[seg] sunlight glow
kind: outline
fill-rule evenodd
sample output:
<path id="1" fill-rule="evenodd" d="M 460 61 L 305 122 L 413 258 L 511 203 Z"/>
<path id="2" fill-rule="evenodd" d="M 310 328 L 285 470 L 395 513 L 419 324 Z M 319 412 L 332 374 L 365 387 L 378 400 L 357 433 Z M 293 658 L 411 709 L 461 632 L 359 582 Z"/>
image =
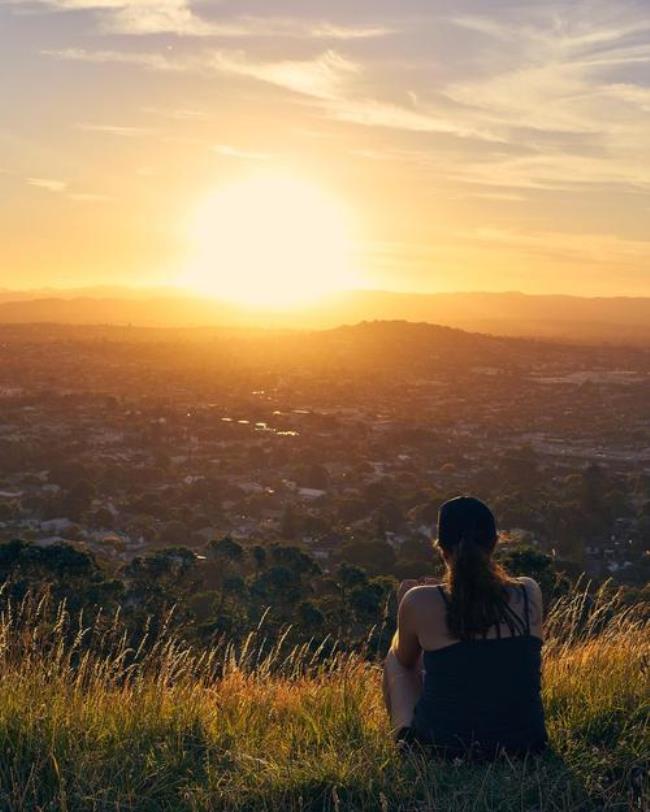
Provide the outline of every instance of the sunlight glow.
<path id="1" fill-rule="evenodd" d="M 194 249 L 190 266 L 182 281 L 185 286 L 245 305 L 278 308 L 301 305 L 324 295 L 356 286 L 356 275 L 352 266 L 353 244 L 351 233 L 351 217 L 344 205 L 317 186 L 291 176 L 277 173 L 260 173 L 215 190 L 199 206 L 190 223 L 190 236 Z"/>

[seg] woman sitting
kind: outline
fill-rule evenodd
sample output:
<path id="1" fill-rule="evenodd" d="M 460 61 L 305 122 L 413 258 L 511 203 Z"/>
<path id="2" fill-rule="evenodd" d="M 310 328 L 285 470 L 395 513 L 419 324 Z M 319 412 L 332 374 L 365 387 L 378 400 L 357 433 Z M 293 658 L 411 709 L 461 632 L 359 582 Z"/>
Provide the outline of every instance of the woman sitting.
<path id="1" fill-rule="evenodd" d="M 398 593 L 398 626 L 384 667 L 384 695 L 397 741 L 427 745 L 439 754 L 454 757 L 473 756 L 494 758 L 501 750 L 513 755 L 542 752 L 547 741 L 541 695 L 542 601 L 540 587 L 531 577 L 512 578 L 491 557 L 498 539 L 494 516 L 484 503 L 472 497 L 458 497 L 443 504 L 439 514 L 437 543 L 448 571 L 443 584 L 430 584 L 428 580 L 403 582 Z"/>

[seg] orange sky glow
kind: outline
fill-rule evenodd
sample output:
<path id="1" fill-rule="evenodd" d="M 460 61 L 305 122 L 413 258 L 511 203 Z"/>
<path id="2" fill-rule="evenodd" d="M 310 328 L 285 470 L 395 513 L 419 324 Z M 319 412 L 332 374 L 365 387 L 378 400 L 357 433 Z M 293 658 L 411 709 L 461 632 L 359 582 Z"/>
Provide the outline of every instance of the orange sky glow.
<path id="1" fill-rule="evenodd" d="M 0 143 L 0 288 L 72 287 L 102 284 L 140 286 L 174 285 L 193 292 L 257 305 L 288 306 L 349 288 L 415 291 L 511 290 L 597 295 L 650 295 L 650 31 L 645 0 L 540 4 L 385 0 L 292 2 L 151 0 L 3 0 L 0 15 L 5 98 Z"/>

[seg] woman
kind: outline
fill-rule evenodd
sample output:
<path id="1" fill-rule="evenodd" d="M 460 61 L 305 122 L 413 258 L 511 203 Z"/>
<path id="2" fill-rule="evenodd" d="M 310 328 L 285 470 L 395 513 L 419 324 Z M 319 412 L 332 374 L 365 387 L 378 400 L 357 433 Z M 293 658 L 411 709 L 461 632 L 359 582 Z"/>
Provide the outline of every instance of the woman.
<path id="1" fill-rule="evenodd" d="M 493 758 L 500 750 L 515 755 L 544 750 L 547 739 L 540 690 L 542 631 L 542 600 L 539 586 L 531 577 L 511 578 L 491 557 L 498 539 L 494 517 L 483 501 L 462 495 L 443 504 L 439 514 L 437 543 L 448 571 L 443 584 L 404 581 L 398 594 L 398 626 L 384 667 L 384 694 L 397 742 L 429 744 L 439 754 L 455 757 L 467 755 Z"/>

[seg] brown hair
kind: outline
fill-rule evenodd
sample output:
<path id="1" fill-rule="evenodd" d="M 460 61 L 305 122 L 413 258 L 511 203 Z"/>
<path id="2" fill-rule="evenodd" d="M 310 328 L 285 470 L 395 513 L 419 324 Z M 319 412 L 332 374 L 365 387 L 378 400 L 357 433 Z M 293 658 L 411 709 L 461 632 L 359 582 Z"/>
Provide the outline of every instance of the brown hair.
<path id="1" fill-rule="evenodd" d="M 524 622 L 509 609 L 507 587 L 518 583 L 491 557 L 498 538 L 494 516 L 488 507 L 481 501 L 473 497 L 459 496 L 446 502 L 441 506 L 438 519 L 438 545 L 449 555 L 446 581 L 451 595 L 447 611 L 447 623 L 451 634 L 464 641 L 480 635 L 484 636 L 493 624 L 506 623 L 512 635 L 525 632 Z"/>

